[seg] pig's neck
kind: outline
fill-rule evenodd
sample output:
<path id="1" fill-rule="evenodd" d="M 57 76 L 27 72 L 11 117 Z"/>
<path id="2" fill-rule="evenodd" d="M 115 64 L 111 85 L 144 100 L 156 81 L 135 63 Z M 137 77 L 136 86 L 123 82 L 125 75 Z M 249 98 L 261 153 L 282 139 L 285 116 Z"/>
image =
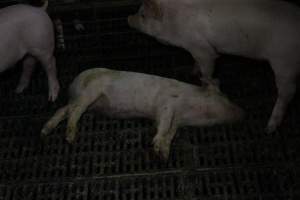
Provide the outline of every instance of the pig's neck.
<path id="1" fill-rule="evenodd" d="M 189 24 L 183 25 L 184 24 L 188 22 L 183 20 L 184 17 L 188 21 L 189 16 L 183 17 L 178 16 L 178 14 L 172 15 L 172 12 L 168 14 L 173 16 L 165 16 L 159 27 L 155 32 L 155 36 L 159 41 L 163 41 L 163 43 L 171 44 L 179 47 L 186 48 L 190 45 L 189 40 L 193 45 L 195 42 L 196 37 L 192 37 L 192 33 L 190 30 Z"/>
<path id="2" fill-rule="evenodd" d="M 177 30 L 174 30 L 171 26 L 170 28 L 166 28 L 157 34 L 156 37 L 158 41 L 164 44 L 170 45 L 174 45 L 180 47 L 185 47 L 184 38 L 180 36 L 180 35 Z M 167 23 L 165 27 L 169 26 L 168 25 Z"/>
<path id="3" fill-rule="evenodd" d="M 209 98 L 207 98 L 205 94 L 199 96 L 197 95 L 187 97 L 178 108 L 177 112 L 178 114 L 178 120 L 179 126 L 198 126 L 214 124 L 215 122 L 216 121 L 212 120 L 206 111 L 204 113 L 203 108 L 207 109 L 209 106 Z"/>

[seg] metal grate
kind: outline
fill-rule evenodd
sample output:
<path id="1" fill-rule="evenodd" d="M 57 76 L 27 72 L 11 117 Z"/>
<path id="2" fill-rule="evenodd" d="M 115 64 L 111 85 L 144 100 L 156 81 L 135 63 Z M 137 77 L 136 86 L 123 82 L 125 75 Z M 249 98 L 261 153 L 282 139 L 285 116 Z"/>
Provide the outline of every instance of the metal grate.
<path id="1" fill-rule="evenodd" d="M 245 168 L 241 169 L 223 171 L 219 171 L 195 174 L 188 177 L 186 181 L 191 191 L 192 197 L 208 199 L 294 199 L 293 192 L 294 186 L 293 173 L 287 169 L 281 168 L 250 169 Z"/>
<path id="2" fill-rule="evenodd" d="M 47 102 L 47 85 L 45 74 L 41 67 L 38 68 L 27 91 L 21 95 L 14 94 L 13 90 L 17 83 L 21 69 L 20 66 L 0 74 L 0 139 L 0 199 L 7 200 L 51 200 L 91 200 L 159 200 L 196 200 L 200 199 L 211 200 L 295 200 L 300 198 L 299 115 L 300 108 L 298 102 L 299 94 L 292 104 L 281 129 L 272 135 L 265 135 L 264 128 L 273 107 L 276 95 L 272 71 L 266 64 L 233 57 L 223 57 L 218 61 L 216 76 L 222 81 L 222 90 L 235 102 L 242 106 L 248 114 L 245 120 L 238 124 L 199 128 L 191 127 L 180 128 L 172 146 L 171 156 L 168 162 L 162 161 L 154 154 L 151 143 L 156 130 L 154 122 L 147 119 L 112 119 L 92 111 L 85 113 L 80 121 L 78 138 L 74 145 L 66 144 L 64 135 L 66 124 L 62 123 L 51 136 L 43 139 L 39 136 L 40 129 L 57 108 L 66 103 L 68 86 L 76 75 L 86 69 L 93 67 L 110 67 L 114 69 L 136 71 L 169 77 L 195 84 L 200 84 L 190 73 L 193 61 L 189 53 L 177 48 L 162 45 L 154 39 L 132 30 L 127 26 L 125 16 L 137 9 L 136 4 L 123 3 L 116 7 L 115 3 L 110 4 L 93 2 L 70 4 L 52 4 L 51 12 L 64 17 L 67 51 L 57 53 L 59 78 L 62 86 L 61 94 L 57 102 L 53 104 Z M 81 16 L 86 27 L 86 32 L 80 33 L 75 31 L 69 21 L 68 14 L 76 12 Z"/>

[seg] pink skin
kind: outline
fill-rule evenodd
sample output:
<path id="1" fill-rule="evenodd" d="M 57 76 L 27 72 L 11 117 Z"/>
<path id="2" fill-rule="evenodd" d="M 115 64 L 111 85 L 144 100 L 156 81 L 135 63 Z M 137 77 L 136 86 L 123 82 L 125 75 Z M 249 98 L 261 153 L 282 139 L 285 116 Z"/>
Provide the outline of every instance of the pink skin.
<path id="1" fill-rule="evenodd" d="M 243 117 L 243 111 L 237 106 L 231 102 L 216 88 L 212 86 L 205 88 L 192 85 L 174 80 L 156 76 L 139 73 L 111 70 L 103 68 L 95 68 L 83 72 L 76 77 L 69 89 L 70 97 L 69 104 L 59 109 L 51 119 L 47 122 L 42 130 L 42 135 L 47 135 L 64 119 L 68 118 L 67 135 L 66 140 L 71 143 L 75 140 L 77 128 L 77 124 L 82 114 L 89 109 L 95 110 L 110 116 L 126 118 L 135 117 L 144 117 L 156 120 L 157 124 L 157 133 L 153 140 L 154 150 L 166 160 L 169 155 L 171 143 L 178 127 L 187 125 L 192 126 L 210 126 L 215 124 L 236 122 Z"/>
<path id="2" fill-rule="evenodd" d="M 160 40 L 183 48 L 189 51 L 195 59 L 195 66 L 202 74 L 202 80 L 208 83 L 217 83 L 212 77 L 214 71 L 215 61 L 219 53 L 223 53 L 243 56 L 256 59 L 268 60 L 274 72 L 278 93 L 277 100 L 267 126 L 266 131 L 270 133 L 275 131 L 281 123 L 288 105 L 293 98 L 296 91 L 296 78 L 299 73 L 300 67 L 300 59 L 299 55 L 300 47 L 300 9 L 292 4 L 283 1 L 265 0 L 182 0 L 175 1 L 170 0 L 144 0 L 144 3 L 137 14 L 128 17 L 128 22 L 131 27 L 135 28 Z"/>
<path id="3" fill-rule="evenodd" d="M 53 54 L 54 48 L 54 35 L 52 21 L 43 9 L 20 4 L 20 5 L 9 6 L 0 10 L 0 27 L 2 31 L 0 33 L 0 54 L 1 58 L 0 63 L 0 72 L 4 71 L 23 58 L 24 58 L 23 65 L 23 71 L 18 85 L 15 92 L 19 93 L 22 92 L 29 84 L 32 72 L 37 61 L 39 61 L 46 71 L 48 78 L 49 92 L 48 96 L 50 101 L 56 101 L 60 87 L 57 79 L 55 58 Z"/>

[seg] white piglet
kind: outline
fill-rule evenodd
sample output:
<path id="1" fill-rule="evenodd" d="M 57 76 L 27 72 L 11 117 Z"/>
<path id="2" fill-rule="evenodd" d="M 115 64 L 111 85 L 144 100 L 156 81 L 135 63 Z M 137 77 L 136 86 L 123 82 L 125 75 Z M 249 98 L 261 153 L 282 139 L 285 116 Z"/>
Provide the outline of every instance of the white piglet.
<path id="1" fill-rule="evenodd" d="M 77 129 L 77 123 L 83 113 L 88 109 L 96 110 L 109 116 L 126 118 L 137 117 L 143 117 L 156 120 L 157 124 L 157 133 L 153 141 L 155 151 L 167 159 L 169 154 L 171 142 L 176 132 L 178 126 L 188 125 L 193 126 L 207 126 L 222 123 L 227 123 L 237 121 L 243 117 L 243 112 L 240 108 L 229 101 L 217 88 L 210 86 L 208 88 L 200 87 L 171 79 L 139 73 L 111 70 L 103 68 L 95 68 L 83 72 L 74 80 L 69 89 L 69 93 L 70 97 L 69 104 L 59 109 L 56 113 L 45 125 L 42 130 L 42 135 L 48 135 L 63 119 L 68 118 L 66 137 L 67 141 L 71 143 L 74 141 Z"/>
<path id="2" fill-rule="evenodd" d="M 278 97 L 266 130 L 269 132 L 275 131 L 282 121 L 284 114 L 289 103 L 292 99 L 296 90 L 296 77 L 299 73 L 300 67 L 300 8 L 290 3 L 279 0 L 144 0 L 142 6 L 137 14 L 129 17 L 128 20 L 129 25 L 160 40 L 183 48 L 189 51 L 195 59 L 196 63 L 195 67 L 201 71 L 203 81 L 213 83 L 212 77 L 214 70 L 215 61 L 219 53 L 223 53 L 243 56 L 251 58 L 268 60 L 274 72 L 278 91 Z"/>
<path id="3" fill-rule="evenodd" d="M 23 59 L 23 71 L 18 85 L 15 92 L 19 93 L 22 92 L 29 84 L 34 67 L 37 61 L 41 63 L 47 73 L 49 90 L 49 100 L 53 101 L 57 98 L 60 87 L 56 76 L 56 61 L 53 54 L 55 45 L 54 40 L 54 36 L 53 25 L 51 20 L 45 11 L 49 2 L 45 0 L 45 4 L 41 7 L 35 7 L 27 5 L 19 4 L 0 9 L 0 58 L 1 56 L 0 65 L 0 72 L 4 71 L 16 64 L 19 60 Z"/>

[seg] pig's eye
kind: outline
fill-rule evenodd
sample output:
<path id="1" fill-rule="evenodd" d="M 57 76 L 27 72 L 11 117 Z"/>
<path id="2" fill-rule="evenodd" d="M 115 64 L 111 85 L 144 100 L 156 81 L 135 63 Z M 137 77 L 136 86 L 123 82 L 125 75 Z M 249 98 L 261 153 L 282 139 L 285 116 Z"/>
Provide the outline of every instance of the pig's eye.
<path id="1" fill-rule="evenodd" d="M 145 16 L 143 12 L 141 15 L 142 18 L 145 18 Z"/>

